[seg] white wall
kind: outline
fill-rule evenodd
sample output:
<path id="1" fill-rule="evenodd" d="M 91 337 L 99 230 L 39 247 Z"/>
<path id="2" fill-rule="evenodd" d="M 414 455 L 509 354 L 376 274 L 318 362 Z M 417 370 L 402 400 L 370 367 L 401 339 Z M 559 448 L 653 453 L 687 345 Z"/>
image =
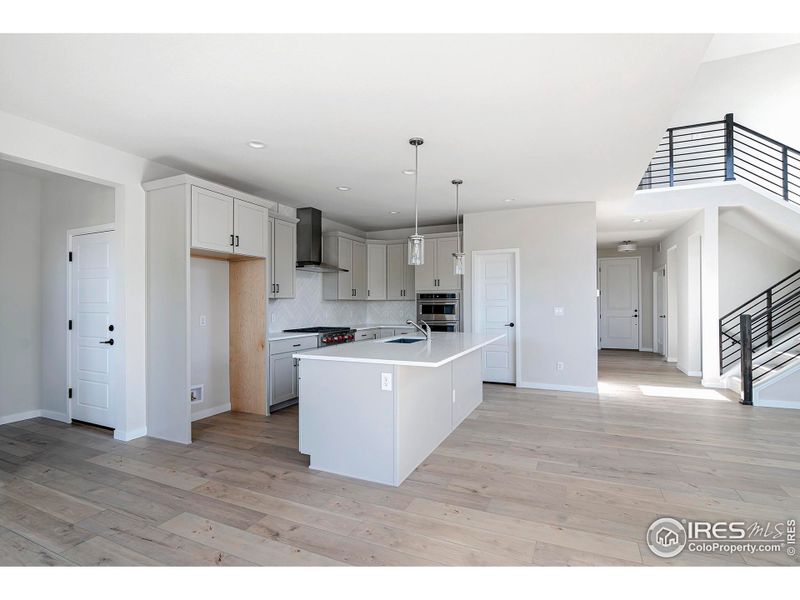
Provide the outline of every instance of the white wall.
<path id="1" fill-rule="evenodd" d="M 661 241 L 661 252 L 654 252 L 653 261 L 654 269 L 666 265 L 668 249 L 676 245 L 676 268 L 668 271 L 668 277 L 677 281 L 677 329 L 674 323 L 670 323 L 670 330 L 677 330 L 677 366 L 685 373 L 697 374 L 702 370 L 701 347 L 701 305 L 696 302 L 690 302 L 690 298 L 700 298 L 700 277 L 692 277 L 692 273 L 699 273 L 699 265 L 695 263 L 690 269 L 690 248 L 692 239 L 696 240 L 697 236 L 702 236 L 704 224 L 704 214 L 700 212 L 681 227 Z"/>
<path id="2" fill-rule="evenodd" d="M 190 329 L 191 345 L 191 385 L 203 385 L 203 401 L 191 404 L 192 416 L 207 416 L 230 409 L 229 332 L 229 265 L 228 261 L 191 257 L 191 325 Z M 201 316 L 205 317 L 206 325 L 201 327 Z"/>
<path id="3" fill-rule="evenodd" d="M 591 391 L 597 388 L 596 237 L 595 203 L 576 203 L 510 210 L 468 214 L 464 215 L 464 244 L 467 266 L 464 282 L 464 312 L 466 330 L 471 329 L 472 251 L 511 248 L 520 249 L 520 339 L 521 373 L 517 373 L 518 385 L 537 387 Z M 554 306 L 564 306 L 565 317 L 554 317 Z M 557 360 L 566 363 L 563 371 L 556 371 Z"/>
<path id="4" fill-rule="evenodd" d="M 682 125 L 720 119 L 727 113 L 732 112 L 736 121 L 795 148 L 800 147 L 800 122 L 797 118 L 797 99 L 800 94 L 800 44 L 772 50 L 702 64 L 692 84 L 681 101 L 672 118 L 672 125 Z"/>
<path id="5" fill-rule="evenodd" d="M 611 258 L 640 257 L 640 271 L 639 275 L 641 296 L 640 297 L 640 311 L 641 351 L 652 351 L 654 346 L 653 335 L 653 247 L 639 247 L 637 251 L 622 253 L 613 248 L 598 248 L 597 253 L 598 258 Z"/>
<path id="6" fill-rule="evenodd" d="M 727 222 L 723 218 L 720 223 L 720 293 L 719 306 L 721 314 L 725 314 L 732 310 L 800 268 L 800 261 L 786 254 L 762 238 L 756 237 L 758 229 L 750 228 L 746 231 Z"/>
<path id="7" fill-rule="evenodd" d="M 66 302 L 68 286 L 68 266 L 65 258 L 67 250 L 67 230 L 71 229 L 110 223 L 114 222 L 114 188 L 56 175 L 50 175 L 44 178 L 42 189 L 41 252 L 42 303 L 41 309 L 42 385 L 42 409 L 66 416 L 67 412 L 67 376 L 66 367 L 67 357 Z"/>
<path id="8" fill-rule="evenodd" d="M 146 295 L 145 193 L 141 186 L 142 181 L 177 174 L 175 170 L 134 155 L 4 112 L 0 112 L 0 157 L 114 187 L 118 259 L 120 280 L 117 285 L 118 321 L 124 325 L 120 332 L 118 349 L 125 365 L 123 383 L 124 392 L 123 405 L 119 413 L 115 438 L 128 439 L 146 434 Z"/>
<path id="9" fill-rule="evenodd" d="M 41 182 L 37 177 L 5 170 L 0 164 L 0 270 L 3 280 L 0 290 L 0 424 L 24 418 L 30 413 L 41 409 L 41 326 L 40 228 L 41 206 Z"/>

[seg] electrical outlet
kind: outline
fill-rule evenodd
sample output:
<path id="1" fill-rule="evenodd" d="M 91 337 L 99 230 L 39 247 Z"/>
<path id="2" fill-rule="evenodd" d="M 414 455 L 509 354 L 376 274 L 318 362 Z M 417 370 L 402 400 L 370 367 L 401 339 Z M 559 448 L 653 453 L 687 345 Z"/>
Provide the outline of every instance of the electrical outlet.
<path id="1" fill-rule="evenodd" d="M 271 321 L 273 324 L 276 320 L 277 315 L 274 313 L 273 312 L 270 316 Z"/>
<path id="2" fill-rule="evenodd" d="M 560 361 L 559 360 L 556 364 L 556 370 L 559 371 L 564 371 L 564 366 L 565 368 L 564 362 Z"/>
<path id="3" fill-rule="evenodd" d="M 207 316 L 205 315 L 200 315 L 200 317 L 199 322 L 201 327 L 203 327 L 207 326 Z"/>
<path id="4" fill-rule="evenodd" d="M 392 391 L 392 373 L 382 372 L 381 375 L 381 391 Z"/>

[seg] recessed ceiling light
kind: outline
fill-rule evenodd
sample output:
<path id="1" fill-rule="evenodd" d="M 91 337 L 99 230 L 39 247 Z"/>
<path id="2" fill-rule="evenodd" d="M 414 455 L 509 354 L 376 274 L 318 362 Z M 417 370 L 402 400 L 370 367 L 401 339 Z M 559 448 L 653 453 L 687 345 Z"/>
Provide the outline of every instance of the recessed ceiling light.
<path id="1" fill-rule="evenodd" d="M 638 218 L 634 218 L 631 220 L 635 223 L 645 223 L 649 221 L 648 219 L 640 218 L 636 217 Z"/>
<path id="2" fill-rule="evenodd" d="M 407 169 L 402 171 L 402 173 L 406 175 L 413 175 L 415 174 L 415 170 L 411 169 Z"/>
<path id="3" fill-rule="evenodd" d="M 347 186 L 337 186 L 336 189 L 340 191 L 350 191 L 351 188 Z"/>
<path id="4" fill-rule="evenodd" d="M 393 215 L 398 214 L 399 214 L 399 211 L 393 210 L 388 212 Z"/>
<path id="5" fill-rule="evenodd" d="M 516 200 L 513 198 L 507 198 L 503 200 L 507 203 L 513 202 Z"/>
<path id="6" fill-rule="evenodd" d="M 266 144 L 264 142 L 257 140 L 252 140 L 247 143 L 247 144 L 250 148 L 257 149 L 261 149 L 265 148 Z"/>

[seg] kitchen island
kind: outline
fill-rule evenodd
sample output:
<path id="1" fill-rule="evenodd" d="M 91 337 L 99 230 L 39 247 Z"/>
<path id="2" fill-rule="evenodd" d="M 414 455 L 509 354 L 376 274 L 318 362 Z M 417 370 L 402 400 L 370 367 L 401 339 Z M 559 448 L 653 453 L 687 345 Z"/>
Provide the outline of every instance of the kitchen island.
<path id="1" fill-rule="evenodd" d="M 310 468 L 385 484 L 398 486 L 483 400 L 481 348 L 498 340 L 503 336 L 462 333 L 433 333 L 428 341 L 421 336 L 402 336 L 340 345 L 297 353 L 293 357 L 299 360 L 299 418 L 300 452 L 310 455 Z"/>

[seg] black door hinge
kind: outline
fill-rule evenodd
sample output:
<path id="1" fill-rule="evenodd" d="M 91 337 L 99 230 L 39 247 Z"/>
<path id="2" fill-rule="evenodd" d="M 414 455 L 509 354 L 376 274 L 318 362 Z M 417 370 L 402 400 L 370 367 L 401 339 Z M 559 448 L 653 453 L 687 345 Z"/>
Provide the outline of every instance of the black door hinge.
<path id="1" fill-rule="evenodd" d="M 68 254 L 68 261 L 71 262 L 73 261 L 73 255 L 72 251 L 69 251 Z"/>
<path id="2" fill-rule="evenodd" d="M 68 398 L 70 398 L 70 400 L 73 396 L 73 391 L 71 387 L 69 388 L 68 389 Z"/>
<path id="3" fill-rule="evenodd" d="M 73 326 L 72 324 L 72 320 L 70 319 L 68 322 L 68 330 L 72 330 Z"/>

